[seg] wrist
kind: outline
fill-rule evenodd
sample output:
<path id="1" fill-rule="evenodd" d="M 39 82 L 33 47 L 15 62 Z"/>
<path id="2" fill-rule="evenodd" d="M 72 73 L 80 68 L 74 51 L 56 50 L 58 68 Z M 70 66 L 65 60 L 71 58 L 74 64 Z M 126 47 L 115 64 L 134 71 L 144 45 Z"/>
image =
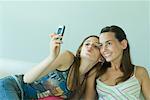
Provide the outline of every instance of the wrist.
<path id="1" fill-rule="evenodd" d="M 51 53 L 48 57 L 51 59 L 55 59 L 57 56 L 58 55 L 52 54 Z"/>

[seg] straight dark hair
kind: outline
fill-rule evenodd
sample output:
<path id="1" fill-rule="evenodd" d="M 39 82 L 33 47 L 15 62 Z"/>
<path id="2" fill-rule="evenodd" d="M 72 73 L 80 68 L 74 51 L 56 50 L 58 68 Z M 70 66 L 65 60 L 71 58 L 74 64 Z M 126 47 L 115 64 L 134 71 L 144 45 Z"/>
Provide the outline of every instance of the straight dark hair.
<path id="1" fill-rule="evenodd" d="M 123 73 L 123 76 L 118 78 L 118 80 L 116 84 L 119 84 L 117 83 L 125 81 L 130 78 L 134 71 L 134 66 L 131 61 L 130 51 L 130 47 L 125 33 L 123 29 L 117 26 L 113 25 L 111 26 L 107 26 L 103 28 L 102 29 L 100 33 L 101 34 L 105 34 L 107 32 L 113 32 L 115 34 L 115 38 L 120 42 L 125 39 L 127 42 L 127 47 L 128 48 L 124 49 L 122 58 L 121 62 L 120 69 Z M 107 62 L 105 61 L 101 68 L 102 69 L 99 69 L 98 75 L 97 77 L 102 75 L 106 72 L 108 67 L 112 67 L 111 66 L 110 62 Z"/>
<path id="2" fill-rule="evenodd" d="M 74 57 L 74 61 L 71 67 L 70 71 L 68 75 L 68 79 L 67 83 L 69 87 L 69 90 L 70 88 L 73 92 L 70 98 L 66 100 L 72 100 L 73 97 L 77 95 L 78 95 L 79 99 L 81 99 L 79 98 L 83 96 L 82 95 L 85 89 L 85 83 L 89 73 L 91 70 L 96 67 L 97 69 L 100 65 L 100 63 L 98 63 L 92 67 L 92 69 L 91 69 L 86 73 L 83 81 L 81 83 L 80 80 L 80 76 L 79 69 L 81 61 L 81 59 L 80 55 L 82 47 L 84 43 L 87 39 L 91 37 L 95 37 L 95 38 L 99 39 L 99 37 L 95 35 L 91 35 L 87 37 L 83 40 L 76 53 L 76 56 Z"/>

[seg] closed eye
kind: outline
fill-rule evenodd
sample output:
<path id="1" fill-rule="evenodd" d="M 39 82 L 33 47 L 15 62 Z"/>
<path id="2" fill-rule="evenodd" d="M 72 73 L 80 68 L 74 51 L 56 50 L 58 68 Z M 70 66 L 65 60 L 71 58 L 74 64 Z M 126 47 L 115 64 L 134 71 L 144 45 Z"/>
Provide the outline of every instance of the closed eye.
<path id="1" fill-rule="evenodd" d="M 95 44 L 94 47 L 99 49 L 100 48 L 99 44 Z"/>
<path id="2" fill-rule="evenodd" d="M 86 46 L 90 45 L 90 43 L 85 43 Z"/>

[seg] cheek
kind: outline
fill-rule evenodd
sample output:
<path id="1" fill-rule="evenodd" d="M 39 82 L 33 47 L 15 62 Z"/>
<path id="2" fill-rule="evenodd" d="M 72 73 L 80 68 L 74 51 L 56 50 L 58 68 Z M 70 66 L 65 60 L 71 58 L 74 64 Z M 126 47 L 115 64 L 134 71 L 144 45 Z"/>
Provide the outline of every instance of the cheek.
<path id="1" fill-rule="evenodd" d="M 106 49 L 113 52 L 120 51 L 120 47 L 119 46 L 115 46 L 113 45 L 109 47 Z"/>
<path id="2" fill-rule="evenodd" d="M 82 48 L 80 54 L 81 55 L 85 52 L 85 48 Z"/>
<path id="3" fill-rule="evenodd" d="M 82 47 L 81 52 L 84 52 L 85 51 L 85 47 Z"/>
<path id="4" fill-rule="evenodd" d="M 123 49 L 118 47 L 117 49 L 117 47 L 112 50 L 114 56 L 118 56 L 122 54 L 123 50 Z"/>
<path id="5" fill-rule="evenodd" d="M 95 56 L 96 54 L 96 57 L 100 58 L 101 56 L 100 50 L 96 51 Z"/>
<path id="6" fill-rule="evenodd" d="M 100 52 L 102 55 L 102 49 L 101 47 Z"/>
<path id="7" fill-rule="evenodd" d="M 119 46 L 115 46 L 117 47 L 112 47 L 112 51 L 119 52 L 120 52 L 124 49 Z"/>

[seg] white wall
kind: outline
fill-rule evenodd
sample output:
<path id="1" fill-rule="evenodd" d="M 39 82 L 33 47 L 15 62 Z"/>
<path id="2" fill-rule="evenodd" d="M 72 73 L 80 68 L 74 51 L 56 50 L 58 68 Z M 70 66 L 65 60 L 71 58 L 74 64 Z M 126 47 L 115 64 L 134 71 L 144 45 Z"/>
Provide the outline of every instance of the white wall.
<path id="1" fill-rule="evenodd" d="M 116 0 L 98 1 L 56 1 L 16 1 L 10 0 L 4 1 L 0 1 L 0 57 L 32 62 L 38 62 L 47 56 L 49 52 L 49 43 L 48 45 L 49 39 L 48 34 L 55 31 L 57 28 L 57 26 L 62 24 L 66 25 L 66 30 L 64 36 L 64 43 L 62 46 L 63 50 L 68 49 L 75 52 L 77 48 L 85 36 L 92 34 L 98 34 L 101 28 L 107 25 L 111 25 L 113 24 L 121 26 L 125 31 L 129 40 L 131 48 L 132 59 L 135 64 L 150 67 L 150 34 L 150 2 L 148 1 L 120 1 L 120 2 Z"/>

